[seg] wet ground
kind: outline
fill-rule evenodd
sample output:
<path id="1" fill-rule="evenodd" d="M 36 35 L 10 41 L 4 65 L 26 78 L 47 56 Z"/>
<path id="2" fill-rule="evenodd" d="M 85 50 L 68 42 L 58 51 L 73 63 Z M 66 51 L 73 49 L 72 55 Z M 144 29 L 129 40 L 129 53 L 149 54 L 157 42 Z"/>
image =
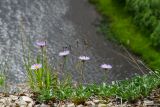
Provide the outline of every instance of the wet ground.
<path id="1" fill-rule="evenodd" d="M 0 57 L 1 69 L 6 69 L 5 72 L 9 80 L 14 83 L 22 82 L 26 80 L 25 70 L 23 69 L 22 54 L 23 51 L 22 46 L 22 38 L 28 41 L 30 46 L 35 46 L 35 41 L 40 39 L 47 40 L 47 45 L 52 67 L 53 66 L 56 67 L 60 63 L 60 59 L 58 56 L 58 52 L 63 50 L 64 47 L 67 47 L 71 52 L 69 59 L 68 67 L 66 72 L 71 72 L 75 81 L 78 77 L 75 67 L 79 55 L 85 55 L 90 56 L 91 60 L 87 63 L 85 72 L 85 76 L 86 80 L 90 83 L 94 82 L 98 83 L 102 82 L 104 77 L 103 70 L 100 69 L 100 64 L 105 63 L 112 64 L 113 68 L 108 74 L 108 81 L 120 80 L 131 77 L 135 75 L 135 73 L 142 74 L 142 73 L 135 64 L 128 60 L 126 57 L 128 57 L 126 52 L 119 46 L 105 39 L 104 35 L 97 33 L 97 29 L 96 25 L 99 24 L 101 18 L 100 17 L 92 6 L 85 0 L 0 0 Z"/>

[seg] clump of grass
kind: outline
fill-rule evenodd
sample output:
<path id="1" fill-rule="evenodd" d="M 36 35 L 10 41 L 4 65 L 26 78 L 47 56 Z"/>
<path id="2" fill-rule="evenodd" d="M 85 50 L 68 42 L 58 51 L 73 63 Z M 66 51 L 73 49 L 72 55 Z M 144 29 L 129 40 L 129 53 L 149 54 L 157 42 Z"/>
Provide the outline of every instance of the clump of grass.
<path id="1" fill-rule="evenodd" d="M 88 86 L 89 89 L 92 93 L 92 95 L 95 95 L 103 99 L 107 99 L 106 100 L 111 97 L 116 97 L 120 98 L 124 101 L 133 101 L 146 97 L 152 90 L 156 88 L 160 85 L 159 79 L 160 78 L 156 76 L 158 75 L 152 74 L 151 75 L 137 76 L 133 78 L 130 80 L 117 81 L 115 82 L 111 85 L 104 83 L 101 85 L 94 85 Z"/>
<path id="2" fill-rule="evenodd" d="M 90 90 L 88 90 L 88 87 L 80 85 L 80 86 L 75 89 L 74 90 L 71 94 L 71 98 L 72 102 L 76 104 L 76 105 L 83 104 L 84 104 L 86 100 L 90 98 L 92 94 Z"/>
<path id="3" fill-rule="evenodd" d="M 25 61 L 25 65 L 27 72 L 27 74 L 30 85 L 33 90 L 38 90 L 36 91 L 44 89 L 49 89 L 51 88 L 52 74 L 50 67 L 47 65 L 49 65 L 47 59 L 46 55 L 46 51 L 45 42 L 44 43 L 42 42 L 37 42 L 37 44 L 39 47 L 40 51 L 37 56 L 36 59 L 31 60 L 31 58 L 29 58 L 29 59 L 26 63 Z"/>
<path id="4" fill-rule="evenodd" d="M 0 88 L 4 88 L 2 90 L 6 91 L 5 87 L 6 89 L 6 79 L 7 75 L 6 77 L 6 72 L 8 69 L 7 63 L 5 61 L 1 61 L 3 62 L 3 65 L 0 61 L 0 71 L 1 69 L 0 74 Z"/>
<path id="5" fill-rule="evenodd" d="M 2 74 L 0 74 L 0 87 L 4 85 L 5 81 L 5 76 Z"/>
<path id="6" fill-rule="evenodd" d="M 118 90 L 116 95 L 120 97 L 124 100 L 135 101 L 133 100 L 141 99 L 147 96 L 153 89 L 158 88 L 156 87 L 160 84 L 159 79 L 159 78 L 154 75 L 144 75 L 143 77 L 139 76 L 136 77 L 130 80 L 121 82 L 117 84 L 118 86 Z"/>
<path id="7" fill-rule="evenodd" d="M 2 73 L 0 73 L 0 93 L 1 91 L 5 93 L 7 92 L 6 81 L 6 76 Z"/>

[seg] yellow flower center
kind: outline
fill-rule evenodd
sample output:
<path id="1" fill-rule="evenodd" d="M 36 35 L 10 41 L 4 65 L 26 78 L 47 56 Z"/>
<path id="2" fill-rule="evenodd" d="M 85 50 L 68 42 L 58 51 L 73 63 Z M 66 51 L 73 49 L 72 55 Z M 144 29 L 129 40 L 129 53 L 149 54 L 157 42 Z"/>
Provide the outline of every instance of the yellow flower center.
<path id="1" fill-rule="evenodd" d="M 37 65 L 36 64 L 35 69 L 38 69 L 40 67 Z"/>

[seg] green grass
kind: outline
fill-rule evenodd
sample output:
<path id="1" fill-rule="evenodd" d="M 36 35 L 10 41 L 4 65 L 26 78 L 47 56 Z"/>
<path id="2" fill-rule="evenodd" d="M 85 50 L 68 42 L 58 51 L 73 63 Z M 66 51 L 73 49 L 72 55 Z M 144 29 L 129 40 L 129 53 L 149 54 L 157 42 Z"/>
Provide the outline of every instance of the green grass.
<path id="1" fill-rule="evenodd" d="M 99 12 L 104 16 L 104 20 L 106 19 L 110 21 L 109 26 L 109 30 L 111 31 L 113 39 L 114 38 L 119 41 L 119 42 L 127 47 L 132 51 L 138 55 L 140 55 L 145 62 L 146 62 L 148 66 L 155 70 L 160 68 L 160 53 L 153 48 L 151 46 L 151 42 L 147 36 L 148 34 L 142 31 L 140 31 L 138 27 L 133 24 L 132 18 L 124 9 L 124 8 L 114 2 L 112 1 L 114 0 L 90 0 L 91 1 L 95 4 Z M 105 30 L 105 28 L 103 28 L 103 31 L 108 30 L 108 26 Z M 106 24 L 108 24 L 107 22 Z M 103 24 L 104 26 L 104 23 Z"/>
<path id="2" fill-rule="evenodd" d="M 5 76 L 1 74 L 0 75 L 0 87 L 4 84 L 5 80 Z"/>
<path id="3" fill-rule="evenodd" d="M 100 99 L 107 100 L 112 97 L 112 98 L 116 98 L 116 97 L 120 98 L 124 101 L 132 101 L 132 102 L 145 97 L 149 95 L 150 92 L 154 89 L 158 88 L 158 87 L 160 84 L 159 78 L 157 75 L 151 74 L 147 75 L 141 76 L 137 76 L 129 80 L 125 80 L 120 82 L 116 81 L 115 83 L 111 85 L 104 83 L 99 85 L 93 84 L 92 84 L 85 86 L 79 85 L 81 86 L 75 87 L 72 84 L 64 86 L 65 85 L 59 85 L 58 88 L 59 86 L 58 90 L 54 91 L 53 90 L 53 94 L 50 94 L 50 91 L 45 90 L 41 90 L 41 93 L 39 97 L 38 96 L 39 101 L 46 101 L 51 99 L 62 100 L 69 100 L 78 105 L 80 104 L 84 104 L 84 102 L 88 100 L 91 96 L 95 96 Z"/>

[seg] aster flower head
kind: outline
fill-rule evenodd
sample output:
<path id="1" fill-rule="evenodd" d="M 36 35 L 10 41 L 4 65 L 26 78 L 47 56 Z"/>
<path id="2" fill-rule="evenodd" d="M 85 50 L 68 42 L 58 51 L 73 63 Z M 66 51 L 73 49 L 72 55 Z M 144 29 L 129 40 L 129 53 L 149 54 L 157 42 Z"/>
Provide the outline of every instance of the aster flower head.
<path id="1" fill-rule="evenodd" d="M 65 57 L 66 56 L 70 54 L 70 51 L 68 50 L 64 50 L 66 51 L 59 52 L 59 56 Z"/>
<path id="2" fill-rule="evenodd" d="M 105 69 L 109 70 L 113 67 L 111 65 L 107 64 L 103 64 L 100 66 L 102 69 Z"/>
<path id="3" fill-rule="evenodd" d="M 86 61 L 90 60 L 90 57 L 86 56 L 79 56 L 79 59 L 82 61 Z"/>
<path id="4" fill-rule="evenodd" d="M 42 66 L 42 64 L 33 64 L 31 67 L 32 70 L 37 70 L 41 68 Z"/>
<path id="5" fill-rule="evenodd" d="M 46 46 L 46 41 L 38 41 L 36 42 L 37 46 L 42 47 Z"/>

